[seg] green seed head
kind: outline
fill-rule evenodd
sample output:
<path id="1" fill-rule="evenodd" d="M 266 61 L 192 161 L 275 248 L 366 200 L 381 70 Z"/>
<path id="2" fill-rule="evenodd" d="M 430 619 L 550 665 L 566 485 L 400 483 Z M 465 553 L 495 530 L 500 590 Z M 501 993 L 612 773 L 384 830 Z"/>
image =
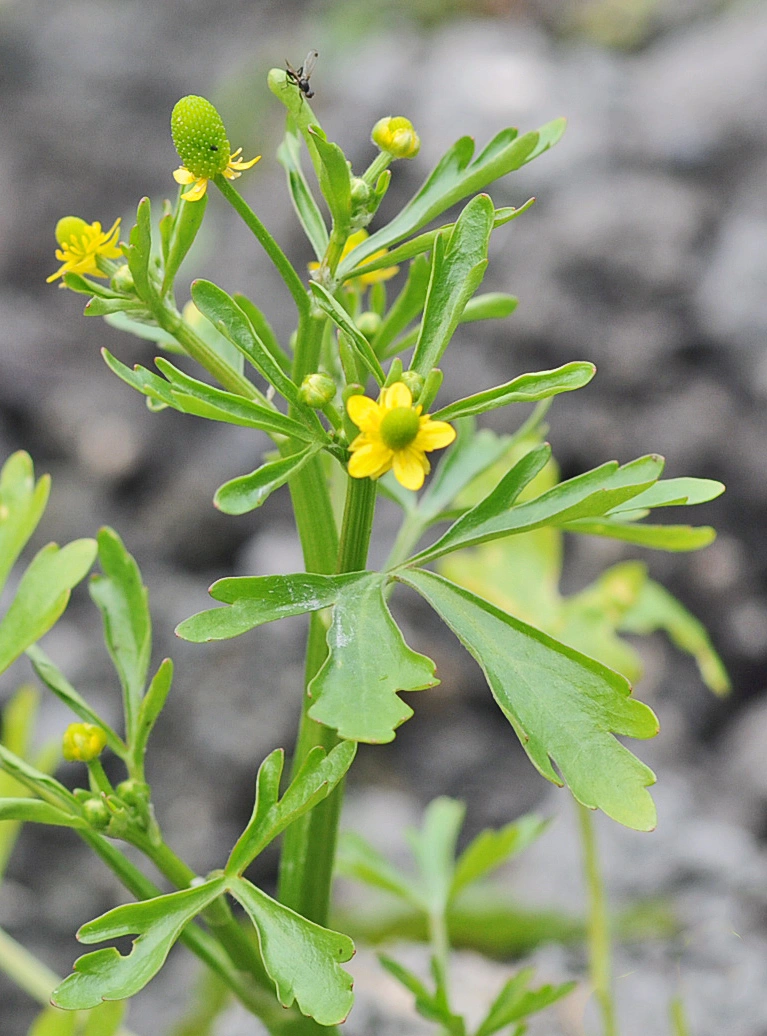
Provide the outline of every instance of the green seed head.
<path id="1" fill-rule="evenodd" d="M 411 407 L 397 407 L 387 412 L 381 421 L 380 430 L 381 437 L 386 446 L 395 451 L 401 450 L 408 446 L 417 436 L 420 425 L 419 415 Z"/>
<path id="2" fill-rule="evenodd" d="M 75 216 L 65 216 L 58 220 L 55 230 L 55 235 L 57 242 L 61 245 L 70 244 L 74 238 L 78 242 L 85 232 L 91 229 L 90 225 L 86 221 L 79 217 Z"/>
<path id="3" fill-rule="evenodd" d="M 171 128 L 174 144 L 184 166 L 196 177 L 212 178 L 226 169 L 230 156 L 230 147 L 223 121 L 214 106 L 202 96 L 188 95 L 177 102 L 171 115 Z"/>

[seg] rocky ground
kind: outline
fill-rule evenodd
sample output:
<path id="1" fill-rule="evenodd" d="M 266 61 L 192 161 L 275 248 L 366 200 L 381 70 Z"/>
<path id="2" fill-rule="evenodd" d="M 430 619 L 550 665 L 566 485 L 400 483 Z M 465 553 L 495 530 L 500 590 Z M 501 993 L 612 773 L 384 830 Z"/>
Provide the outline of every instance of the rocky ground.
<path id="1" fill-rule="evenodd" d="M 621 1036 L 667 1033 L 667 1000 L 684 995 L 694 1036 L 767 1035 L 767 861 L 762 844 L 767 826 L 767 703 L 762 695 L 767 646 L 767 559 L 763 531 L 767 477 L 767 234 L 766 9 L 763 4 L 665 0 L 632 51 L 619 51 L 562 31 L 549 3 L 499 4 L 421 29 L 394 2 L 367 32 L 352 0 L 327 10 L 298 3 L 107 0 L 5 0 L 0 7 L 0 455 L 24 447 L 54 478 L 53 498 L 39 538 L 65 541 L 113 523 L 139 560 L 152 595 L 157 658 L 172 652 L 180 674 L 151 762 L 160 815 L 171 841 L 200 873 L 221 863 L 215 846 L 230 843 L 249 811 L 254 759 L 292 740 L 301 667 L 300 621 L 278 624 L 222 647 L 200 649 L 174 640 L 172 627 L 207 602 L 205 587 L 218 575 L 294 570 L 299 564 L 286 498 L 277 495 L 262 512 L 236 519 L 217 514 L 209 502 L 218 483 L 253 468 L 260 446 L 247 432 L 146 411 L 142 400 L 110 375 L 97 355 L 104 344 L 126 363 L 149 363 L 154 348 L 80 316 L 80 299 L 43 284 L 53 266 L 53 226 L 62 213 L 110 223 L 146 193 L 156 200 L 173 190 L 168 112 L 182 93 L 203 92 L 219 104 L 236 142 L 265 156 L 244 190 L 297 262 L 305 259 L 274 156 L 282 118 L 264 84 L 265 69 L 318 47 L 316 112 L 359 168 L 370 160 L 369 129 L 380 114 L 405 112 L 422 133 L 422 154 L 394 177 L 401 198 L 457 136 L 469 131 L 482 143 L 505 124 L 530 128 L 565 113 L 570 128 L 557 149 L 493 189 L 495 204 L 518 204 L 535 193 L 537 205 L 499 235 L 485 287 L 517 293 L 522 303 L 508 323 L 475 325 L 454 346 L 445 397 L 576 359 L 592 359 L 600 370 L 589 389 L 560 398 L 551 411 L 551 441 L 565 473 L 655 450 L 668 458 L 667 474 L 720 478 L 729 492 L 695 516 L 720 528 L 719 540 L 702 554 L 647 556 L 652 571 L 707 623 L 734 679 L 732 700 L 718 703 L 701 687 L 694 666 L 654 638 L 645 648 L 647 676 L 638 693 L 660 713 L 663 734 L 639 753 L 658 770 L 659 829 L 649 837 L 600 823 L 608 885 L 617 906 L 649 894 L 672 897 L 684 932 L 673 942 L 646 941 L 619 949 L 617 965 Z M 504 878 L 520 900 L 579 909 L 582 893 L 569 802 L 536 778 L 489 699 L 472 664 L 413 608 L 404 613 L 419 647 L 433 651 L 446 676 L 390 747 L 365 751 L 349 795 L 349 822 L 393 845 L 431 797 L 447 793 L 468 801 L 470 832 L 534 807 L 559 819 Z M 67 836 L 27 831 L 0 894 L 0 924 L 64 974 L 77 954 L 72 931 L 122 898 L 113 880 Z M 200 254 L 188 270 L 254 294 L 282 334 L 290 331 L 280 285 L 244 233 L 214 199 Z M 75 683 L 111 716 L 118 707 L 93 608 L 82 592 L 44 646 Z M 365 950 L 355 960 L 360 1000 L 346 1027 L 351 1036 L 428 1032 Z M 135 1003 L 130 1024 L 140 1033 L 163 1033 L 194 981 L 194 969 L 181 953 Z M 581 541 L 568 549 L 567 588 L 576 589 L 625 553 L 619 545 Z M 466 954 L 457 962 L 470 1011 L 493 994 L 510 969 Z M 599 1030 L 581 993 L 530 1033 L 567 1036 Z M 24 1036 L 33 1008 L 0 974 L 0 1032 Z M 583 951 L 545 946 L 536 956 L 542 980 L 583 974 Z M 59 736 L 66 719 L 55 703 L 44 703 L 40 739 Z M 219 1036 L 251 1036 L 255 1025 L 233 1011 L 223 1019 Z M 0 684 L 3 698 L 28 674 L 19 665 Z M 419 966 L 421 950 L 404 946 L 402 953 Z M 260 877 L 272 881 L 270 858 Z"/>

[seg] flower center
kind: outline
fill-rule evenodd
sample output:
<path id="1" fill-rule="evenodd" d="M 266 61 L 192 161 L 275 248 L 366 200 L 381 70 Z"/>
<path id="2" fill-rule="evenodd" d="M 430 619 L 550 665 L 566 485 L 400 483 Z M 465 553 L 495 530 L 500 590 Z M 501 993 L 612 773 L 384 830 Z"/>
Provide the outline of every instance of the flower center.
<path id="1" fill-rule="evenodd" d="M 397 407 L 388 411 L 381 421 L 380 430 L 381 438 L 386 446 L 395 452 L 406 448 L 417 436 L 420 425 L 419 417 L 415 410 L 410 407 Z"/>

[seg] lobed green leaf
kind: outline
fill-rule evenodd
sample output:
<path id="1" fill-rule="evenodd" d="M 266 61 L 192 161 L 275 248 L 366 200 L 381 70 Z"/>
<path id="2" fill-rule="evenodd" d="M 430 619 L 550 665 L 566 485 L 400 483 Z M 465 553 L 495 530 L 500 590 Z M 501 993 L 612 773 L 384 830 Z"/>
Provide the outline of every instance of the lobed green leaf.
<path id="1" fill-rule="evenodd" d="M 320 160 L 320 166 L 318 176 L 321 190 L 332 216 L 334 226 L 345 230 L 349 227 L 351 214 L 351 194 L 350 169 L 342 149 L 335 143 L 328 141 L 327 136 L 320 126 L 315 124 L 308 127 L 308 134 L 314 140 L 315 148 Z"/>
<path id="2" fill-rule="evenodd" d="M 316 456 L 320 446 L 311 444 L 293 454 L 268 462 L 249 474 L 237 477 L 225 483 L 218 488 L 214 496 L 214 505 L 225 514 L 237 515 L 249 512 L 261 506 L 273 492 L 288 482 L 312 457 Z"/>
<path id="3" fill-rule="evenodd" d="M 716 537 L 716 530 L 708 526 L 695 527 L 687 525 L 646 525 L 620 520 L 612 520 L 608 516 L 602 519 L 595 518 L 589 519 L 583 518 L 565 523 L 561 526 L 565 531 L 583 534 L 594 535 L 620 540 L 653 549 L 678 552 L 699 550 L 709 545 Z"/>
<path id="4" fill-rule="evenodd" d="M 154 296 L 154 290 L 150 282 L 149 269 L 152 242 L 151 229 L 151 205 L 148 197 L 143 197 L 139 203 L 137 210 L 137 220 L 130 232 L 128 244 L 121 245 L 134 281 L 136 293 L 141 299 L 148 303 L 152 301 Z"/>
<path id="5" fill-rule="evenodd" d="M 165 658 L 161 663 L 142 700 L 139 708 L 133 747 L 134 758 L 141 760 L 145 753 L 148 740 L 155 723 L 164 706 L 172 685 L 173 675 L 173 664 L 171 658 Z"/>
<path id="6" fill-rule="evenodd" d="M 545 985 L 532 991 L 528 987 L 534 973 L 534 968 L 524 968 L 505 984 L 490 1009 L 486 1017 L 476 1032 L 474 1036 L 490 1036 L 509 1025 L 524 1019 L 544 1009 L 570 993 L 578 983 L 571 981 L 557 986 Z"/>
<path id="7" fill-rule="evenodd" d="M 320 670 L 308 686 L 307 695 L 316 700 L 308 711 L 311 718 L 336 730 L 341 738 L 372 743 L 385 743 L 393 740 L 396 728 L 413 715 L 413 710 L 398 697 L 398 692 L 422 690 L 437 684 L 432 660 L 409 649 L 389 611 L 384 598 L 385 578 L 376 573 L 367 573 L 365 577 L 349 583 L 341 589 L 336 599 L 327 639 L 329 654 Z"/>
<path id="8" fill-rule="evenodd" d="M 172 289 L 177 272 L 192 246 L 203 221 L 207 205 L 208 198 L 206 193 L 202 198 L 192 202 L 179 198 L 176 214 L 168 243 L 164 274 L 161 290 L 163 296 Z"/>
<path id="9" fill-rule="evenodd" d="M 534 814 L 528 814 L 498 829 L 484 829 L 469 844 L 457 860 L 450 892 L 451 899 L 466 887 L 488 874 L 521 852 L 536 840 L 547 829 L 549 821 Z"/>
<path id="10" fill-rule="evenodd" d="M 11 569 L 38 525 L 46 506 L 50 489 L 50 477 L 45 475 L 35 484 L 33 463 L 29 454 L 18 450 L 7 459 L 0 472 L 0 592 L 4 587 Z"/>
<path id="11" fill-rule="evenodd" d="M 361 836 L 354 832 L 341 832 L 335 862 L 335 871 L 338 875 L 359 881 L 367 885 L 381 889 L 394 895 L 421 910 L 422 904 L 413 880 L 401 872 Z"/>
<path id="12" fill-rule="evenodd" d="M 434 608 L 482 668 L 495 699 L 513 727 L 533 764 L 544 777 L 556 784 L 567 783 L 577 800 L 589 808 L 598 808 L 625 826 L 640 830 L 652 830 L 656 821 L 655 806 L 646 788 L 656 780 L 652 772 L 616 740 L 615 734 L 645 739 L 658 733 L 657 720 L 650 708 L 630 697 L 631 687 L 623 677 L 439 576 L 420 569 L 399 572 L 396 577 L 414 588 Z M 552 761 L 557 765 L 562 777 L 553 768 Z"/>
<path id="13" fill-rule="evenodd" d="M 310 289 L 320 307 L 328 314 L 335 325 L 347 335 L 356 354 L 381 387 L 385 383 L 386 376 L 370 343 L 358 328 L 348 313 L 323 286 L 313 280 L 310 284 Z"/>

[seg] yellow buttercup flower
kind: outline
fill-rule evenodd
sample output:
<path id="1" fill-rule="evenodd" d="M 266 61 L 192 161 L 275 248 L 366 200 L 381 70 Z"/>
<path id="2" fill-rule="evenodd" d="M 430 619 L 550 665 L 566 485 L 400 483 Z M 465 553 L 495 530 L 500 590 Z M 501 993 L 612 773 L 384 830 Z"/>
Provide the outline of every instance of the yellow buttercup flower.
<path id="1" fill-rule="evenodd" d="M 186 201 L 191 202 L 200 200 L 206 193 L 209 177 L 203 176 L 197 176 L 183 165 L 173 172 L 174 179 L 181 185 L 193 184 L 189 190 L 182 193 L 181 197 Z M 251 160 L 247 161 L 238 157 L 241 153 L 242 147 L 230 155 L 226 166 L 222 171 L 224 176 L 231 181 L 242 175 L 242 171 L 249 169 L 259 161 L 262 156 L 258 156 Z"/>
<path id="2" fill-rule="evenodd" d="M 391 279 L 400 271 L 398 266 L 382 268 L 350 279 L 364 287 Z M 341 261 L 346 258 L 349 254 L 369 236 L 368 232 L 364 229 L 359 229 L 348 237 L 341 254 Z M 364 260 L 366 264 L 387 255 L 387 250 L 383 248 L 373 253 Z M 308 264 L 310 271 L 318 270 L 321 264 L 315 261 Z"/>
<path id="3" fill-rule="evenodd" d="M 55 235 L 60 247 L 55 253 L 56 259 L 62 263 L 61 267 L 45 280 L 50 283 L 70 272 L 104 278 L 110 276 L 98 264 L 99 257 L 106 259 L 117 259 L 123 255 L 118 244 L 120 218 L 117 219 L 109 230 L 104 233 L 100 221 L 89 224 L 78 216 L 67 216 L 59 220 L 56 226 Z"/>
<path id="4" fill-rule="evenodd" d="M 353 423 L 360 429 L 360 433 L 350 445 L 351 456 L 347 470 L 352 477 L 377 479 L 393 468 L 394 474 L 401 485 L 410 490 L 419 490 L 431 468 L 425 453 L 448 446 L 457 437 L 454 428 L 446 422 L 432 420 L 430 416 L 421 414 L 422 406 L 413 406 L 411 390 L 401 380 L 383 389 L 378 402 L 362 395 L 352 395 L 347 402 L 347 411 Z"/>

